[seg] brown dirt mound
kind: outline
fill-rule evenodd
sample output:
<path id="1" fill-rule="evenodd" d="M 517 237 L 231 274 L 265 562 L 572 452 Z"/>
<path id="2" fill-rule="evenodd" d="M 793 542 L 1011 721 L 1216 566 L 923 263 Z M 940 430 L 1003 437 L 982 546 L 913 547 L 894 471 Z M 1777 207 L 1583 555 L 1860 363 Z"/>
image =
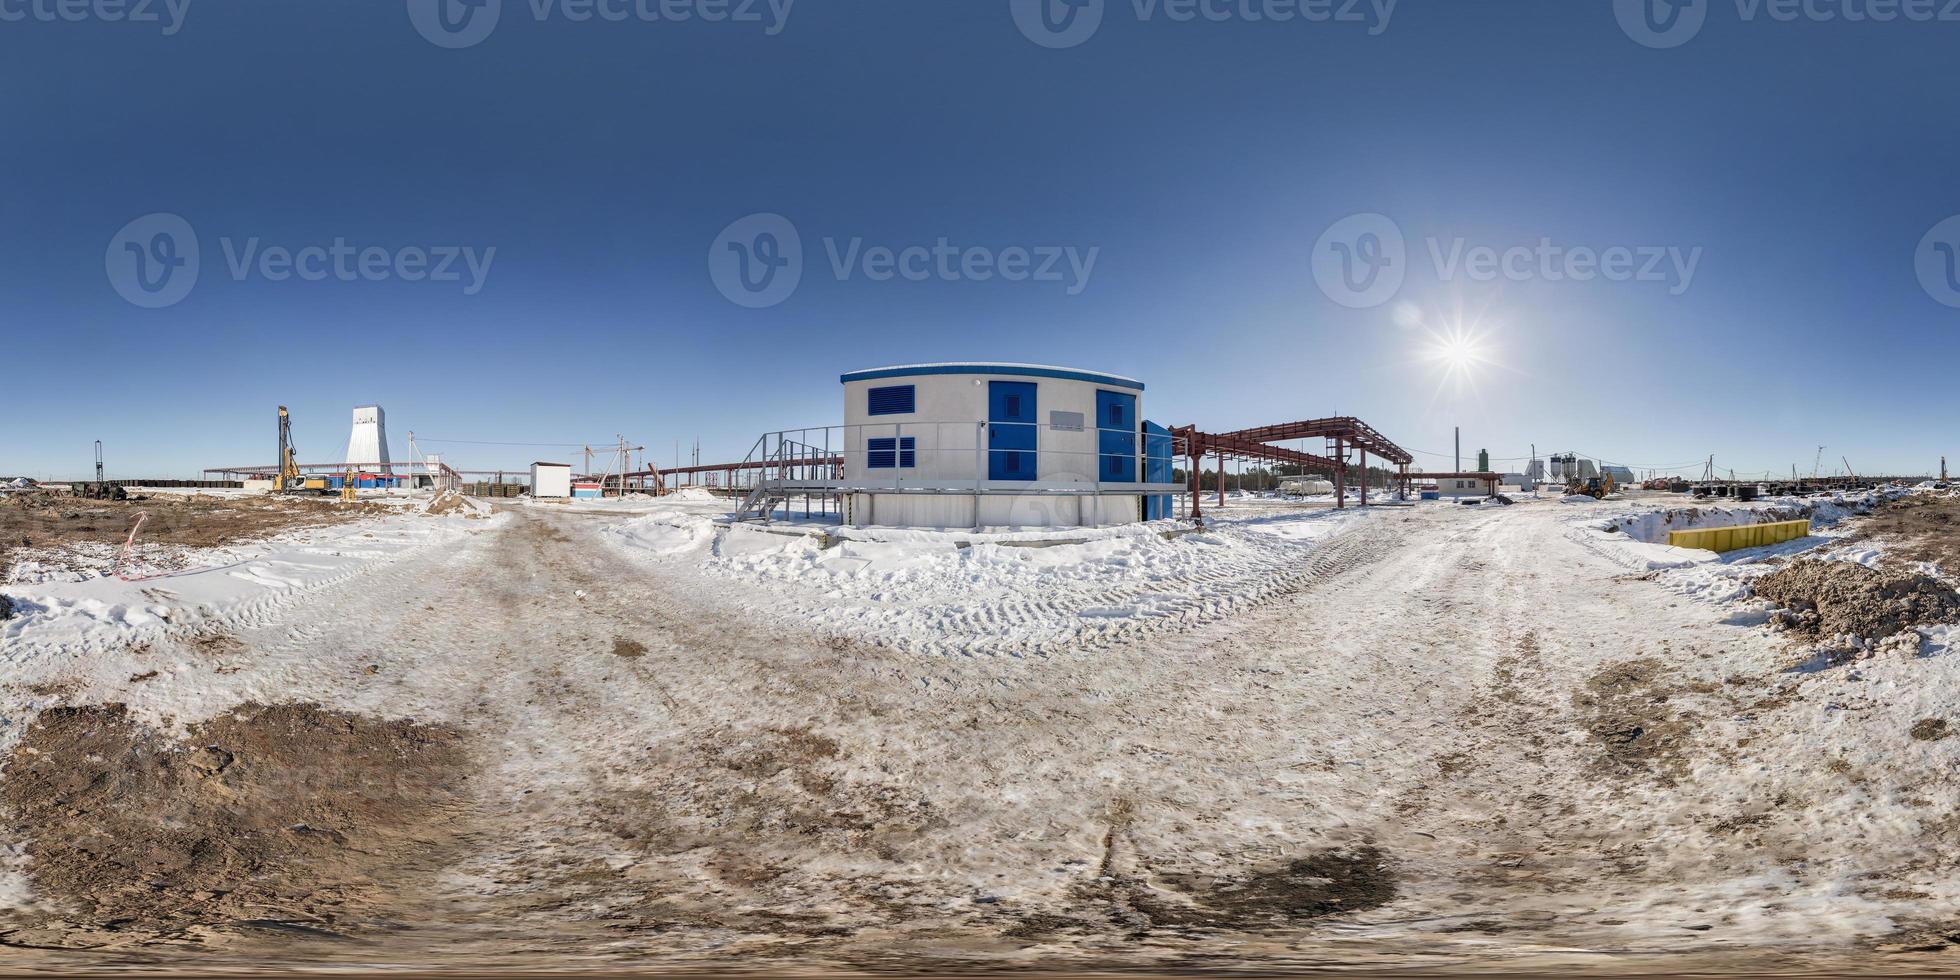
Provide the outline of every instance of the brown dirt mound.
<path id="1" fill-rule="evenodd" d="M 1755 595 L 1779 607 L 1771 622 L 1784 629 L 1809 636 L 1838 636 L 1847 634 L 1869 639 L 1883 639 L 1920 625 L 1952 622 L 1960 618 L 1960 593 L 1930 576 L 1914 573 L 1887 572 L 1851 562 L 1806 560 L 1795 562 L 1754 582 Z"/>
<path id="2" fill-rule="evenodd" d="M 478 517 L 477 508 L 465 495 L 452 491 L 444 491 L 428 502 L 422 509 L 423 514 L 435 516 L 444 516 L 461 513 L 469 517 Z"/>
<path id="3" fill-rule="evenodd" d="M 407 722 L 374 720 L 304 705 L 248 706 L 196 726 L 185 744 L 129 719 L 122 706 L 52 708 L 42 713 L 11 755 L 0 790 L 9 824 L 24 838 L 35 887 L 73 921 L 49 938 L 58 945 L 99 932 L 169 934 L 197 925 L 332 935 L 381 915 L 407 882 L 439 872 L 449 854 L 468 765 L 457 733 Z"/>

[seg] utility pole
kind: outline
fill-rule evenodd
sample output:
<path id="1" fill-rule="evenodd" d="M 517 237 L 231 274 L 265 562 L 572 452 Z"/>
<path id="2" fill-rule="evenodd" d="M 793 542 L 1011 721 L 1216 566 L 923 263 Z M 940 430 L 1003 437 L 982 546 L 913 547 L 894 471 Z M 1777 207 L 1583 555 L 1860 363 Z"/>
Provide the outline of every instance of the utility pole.
<path id="1" fill-rule="evenodd" d="M 1461 459 L 1461 449 L 1460 426 L 1454 428 L 1455 437 L 1455 444 L 1454 448 L 1455 454 L 1455 472 L 1462 472 Z"/>

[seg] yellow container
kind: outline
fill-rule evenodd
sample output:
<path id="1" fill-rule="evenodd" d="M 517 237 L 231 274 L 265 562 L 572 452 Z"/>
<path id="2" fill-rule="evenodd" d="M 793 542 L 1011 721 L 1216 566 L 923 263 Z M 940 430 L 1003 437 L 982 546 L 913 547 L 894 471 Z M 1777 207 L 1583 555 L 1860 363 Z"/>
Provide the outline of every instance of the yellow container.
<path id="1" fill-rule="evenodd" d="M 1671 546 L 1722 552 L 1778 544 L 1807 536 L 1811 529 L 1810 519 L 1801 520 L 1670 532 L 1667 540 Z"/>

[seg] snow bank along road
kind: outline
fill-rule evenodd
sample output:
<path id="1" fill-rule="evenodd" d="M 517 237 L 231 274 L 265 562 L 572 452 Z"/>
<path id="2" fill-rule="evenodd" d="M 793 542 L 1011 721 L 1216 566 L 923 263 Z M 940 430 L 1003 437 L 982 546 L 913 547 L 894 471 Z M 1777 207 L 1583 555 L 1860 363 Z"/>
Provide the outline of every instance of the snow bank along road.
<path id="1" fill-rule="evenodd" d="M 1757 970 L 1944 946 L 1955 924 L 1955 741 L 1927 728 L 1960 687 L 1949 657 L 1923 655 L 1814 669 L 1733 602 L 1703 600 L 1615 560 L 1572 532 L 1615 507 L 1540 501 L 1512 507 L 1379 509 L 1367 515 L 1247 511 L 1175 541 L 1123 531 L 1062 549 L 877 539 L 839 546 L 706 533 L 685 510 L 635 514 L 535 506 L 267 602 L 119 644 L 77 640 L 59 620 L 5 638 L 6 768 L 0 777 L 11 851 L 0 870 L 0 961 L 35 967 L 288 961 L 429 965 L 765 962 L 880 966 L 973 963 L 1108 966 L 1679 967 L 1747 962 Z"/>

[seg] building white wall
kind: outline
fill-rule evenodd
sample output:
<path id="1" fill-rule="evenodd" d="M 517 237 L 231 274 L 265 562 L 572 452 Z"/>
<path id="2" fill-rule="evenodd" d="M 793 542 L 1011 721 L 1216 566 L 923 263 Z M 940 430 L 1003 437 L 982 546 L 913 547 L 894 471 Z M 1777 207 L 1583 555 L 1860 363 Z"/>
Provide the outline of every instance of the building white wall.
<path id="1" fill-rule="evenodd" d="M 1441 497 L 1453 497 L 1490 496 L 1494 491 L 1494 486 L 1487 480 L 1467 478 L 1437 478 L 1438 491 Z"/>
<path id="2" fill-rule="evenodd" d="M 532 496 L 542 498 L 566 498 L 571 496 L 571 468 L 570 464 L 534 463 L 531 468 L 531 480 Z"/>
<path id="3" fill-rule="evenodd" d="M 883 494 L 855 493 L 845 497 L 843 519 L 849 526 L 885 526 L 954 529 L 981 527 L 1056 527 L 1103 526 L 1141 521 L 1139 495 L 1048 494 L 982 495 L 968 494 Z"/>

